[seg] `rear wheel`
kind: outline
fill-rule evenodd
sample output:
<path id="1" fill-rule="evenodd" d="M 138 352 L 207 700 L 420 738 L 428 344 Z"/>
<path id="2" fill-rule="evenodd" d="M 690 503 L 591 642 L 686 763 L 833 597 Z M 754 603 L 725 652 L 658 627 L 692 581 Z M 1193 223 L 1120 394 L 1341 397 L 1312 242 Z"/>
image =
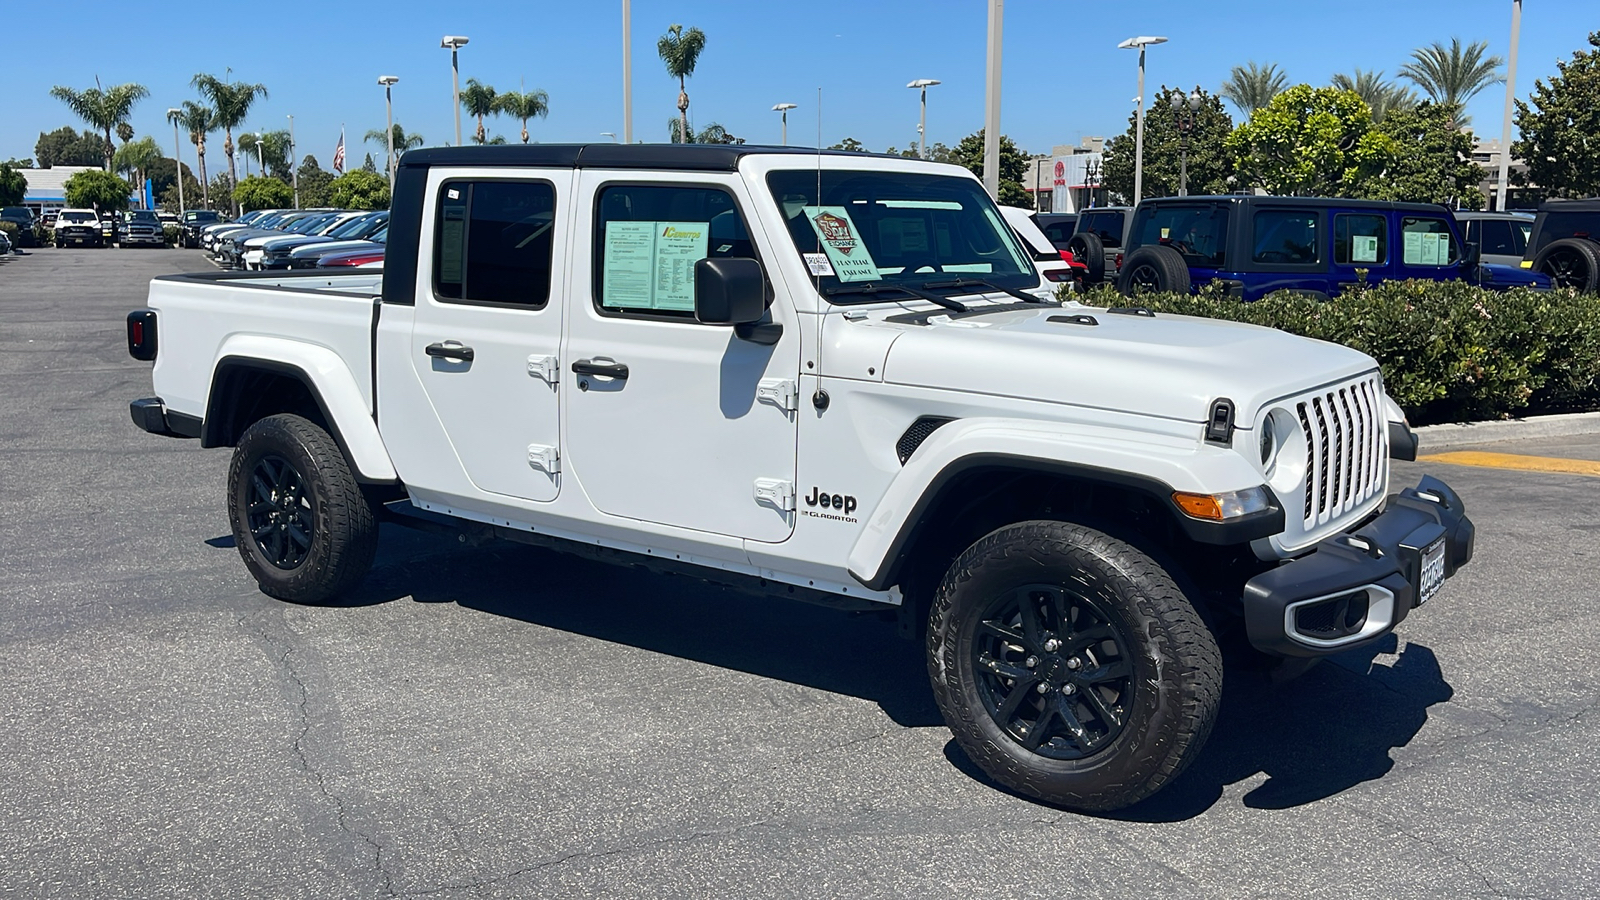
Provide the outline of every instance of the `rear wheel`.
<path id="1" fill-rule="evenodd" d="M 1218 712 L 1222 674 L 1218 647 L 1193 607 L 1167 574 L 1144 553 L 1099 531 L 1065 522 L 1035 521 L 1006 526 L 980 540 L 955 560 L 939 588 L 931 611 L 927 653 L 934 693 L 942 713 L 962 749 L 986 774 L 1013 790 L 1064 807 L 1092 811 L 1122 808 L 1149 796 L 1181 773 L 1203 746 Z"/>
<path id="2" fill-rule="evenodd" d="M 1098 284 L 1105 278 L 1105 266 L 1104 245 L 1097 235 L 1089 232 L 1073 234 L 1068 243 L 1068 249 L 1077 261 L 1082 262 L 1086 267 L 1085 283 L 1092 285 Z"/>
<path id="3" fill-rule="evenodd" d="M 1188 293 L 1191 285 L 1187 264 L 1179 252 L 1169 247 L 1158 245 L 1139 247 L 1126 257 L 1118 277 L 1118 289 L 1123 295 L 1132 296 L 1142 292 L 1159 292 Z"/>
<path id="4" fill-rule="evenodd" d="M 324 603 L 354 588 L 368 572 L 376 550 L 378 528 L 374 511 L 338 445 L 327 432 L 300 416 L 276 415 L 262 419 L 248 428 L 236 447 L 229 473 L 229 507 L 231 524 L 239 552 L 264 594 L 299 603 Z"/>
<path id="5" fill-rule="evenodd" d="M 1557 287 L 1572 288 L 1582 292 L 1600 292 L 1600 245 L 1581 238 L 1569 238 L 1553 242 L 1539 253 L 1533 267 L 1537 271 L 1551 277 Z"/>

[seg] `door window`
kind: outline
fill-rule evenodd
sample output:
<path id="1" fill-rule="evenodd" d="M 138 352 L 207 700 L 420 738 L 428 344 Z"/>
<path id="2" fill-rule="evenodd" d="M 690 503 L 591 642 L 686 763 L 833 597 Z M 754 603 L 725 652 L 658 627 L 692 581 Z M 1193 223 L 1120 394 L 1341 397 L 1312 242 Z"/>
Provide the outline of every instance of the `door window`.
<path id="1" fill-rule="evenodd" d="M 1142 246 L 1157 245 L 1168 246 L 1180 252 L 1190 266 L 1219 267 L 1223 265 L 1226 247 L 1228 212 L 1224 207 L 1211 205 L 1161 205 L 1153 207 L 1142 207 L 1136 212 L 1135 243 Z"/>
<path id="2" fill-rule="evenodd" d="M 1531 224 L 1507 219 L 1473 220 L 1470 224 L 1480 227 L 1476 237 L 1480 244 L 1480 252 L 1484 254 L 1494 254 L 1521 257 L 1524 253 Z M 1469 242 L 1475 238 L 1469 237 Z"/>
<path id="3" fill-rule="evenodd" d="M 1335 216 L 1334 255 L 1336 264 L 1359 266 L 1380 266 L 1386 264 L 1388 255 L 1387 240 L 1387 218 L 1381 215 L 1357 214 L 1341 214 Z"/>
<path id="4" fill-rule="evenodd" d="M 685 185 L 612 185 L 598 192 L 594 256 L 595 301 L 602 312 L 649 315 L 694 320 L 695 263 L 704 258 L 758 258 L 744 221 L 732 195 L 722 188 Z"/>
<path id="5" fill-rule="evenodd" d="M 434 236 L 434 290 L 441 301 L 499 304 L 544 308 L 549 298 L 554 237 L 555 192 L 551 183 L 536 181 L 450 181 L 441 185 Z"/>
<path id="6" fill-rule="evenodd" d="M 1404 217 L 1402 221 L 1402 262 L 1409 266 L 1444 266 L 1456 263 L 1461 256 L 1448 223 L 1444 219 L 1427 217 Z"/>
<path id="7" fill-rule="evenodd" d="M 1267 209 L 1258 211 L 1254 214 L 1254 236 L 1252 261 L 1256 263 L 1288 265 L 1308 265 L 1320 262 L 1319 217 L 1317 213 L 1303 210 Z"/>

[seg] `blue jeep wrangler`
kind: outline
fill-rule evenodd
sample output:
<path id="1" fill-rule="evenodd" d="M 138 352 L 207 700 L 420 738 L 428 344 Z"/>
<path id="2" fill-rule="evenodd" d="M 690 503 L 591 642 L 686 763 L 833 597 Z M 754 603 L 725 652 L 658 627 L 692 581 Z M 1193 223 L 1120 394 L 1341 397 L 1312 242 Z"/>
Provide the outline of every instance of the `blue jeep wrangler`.
<path id="1" fill-rule="evenodd" d="M 1476 246 L 1466 244 L 1452 211 L 1439 205 L 1325 198 L 1246 196 L 1240 195 L 1148 199 L 1136 207 L 1118 280 L 1119 291 L 1130 296 L 1141 291 L 1189 292 L 1209 283 L 1220 283 L 1233 295 L 1249 302 L 1281 289 L 1327 299 L 1354 285 L 1394 279 L 1463 280 L 1500 290 L 1517 286 L 1550 289 L 1549 277 L 1512 266 L 1480 264 Z"/>

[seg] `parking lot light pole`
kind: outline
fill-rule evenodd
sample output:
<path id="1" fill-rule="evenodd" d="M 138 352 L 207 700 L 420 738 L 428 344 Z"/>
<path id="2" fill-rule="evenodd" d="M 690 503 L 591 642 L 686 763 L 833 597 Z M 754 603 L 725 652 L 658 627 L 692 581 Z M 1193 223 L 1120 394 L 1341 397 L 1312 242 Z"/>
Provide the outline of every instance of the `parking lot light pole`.
<path id="1" fill-rule="evenodd" d="M 387 166 L 390 190 L 392 197 L 395 181 L 395 167 L 393 133 L 392 100 L 391 90 L 393 84 L 398 82 L 398 76 L 380 76 L 378 80 L 379 84 L 385 87 L 387 122 L 386 136 L 388 153 Z"/>
<path id="2" fill-rule="evenodd" d="M 631 73 L 631 0 L 622 0 L 622 67 L 624 119 L 622 143 L 633 144 L 632 130 Z"/>
<path id="3" fill-rule="evenodd" d="M 1202 100 L 1198 86 L 1186 98 L 1181 89 L 1173 89 L 1168 96 L 1169 103 L 1174 113 L 1181 136 L 1180 149 L 1180 180 L 1178 196 L 1187 196 L 1187 177 L 1186 160 L 1191 138 L 1191 133 L 1196 120 L 1196 115 Z"/>
<path id="4" fill-rule="evenodd" d="M 462 146 L 461 127 L 461 114 L 459 78 L 458 51 L 460 47 L 469 43 L 469 38 L 465 36 L 447 35 L 441 39 L 441 47 L 450 49 L 451 57 L 455 135 L 455 146 Z"/>
<path id="5" fill-rule="evenodd" d="M 1144 119 L 1143 105 L 1146 52 L 1148 46 L 1166 42 L 1168 38 L 1161 36 L 1146 36 L 1142 35 L 1124 40 L 1117 45 L 1119 49 L 1135 49 L 1139 50 L 1138 73 L 1138 86 L 1136 122 L 1135 186 L 1132 201 L 1135 206 L 1142 197 L 1142 170 Z"/>
<path id="6" fill-rule="evenodd" d="M 941 84 L 941 80 L 933 79 L 917 79 L 907 84 L 908 88 L 920 90 L 920 99 L 921 111 L 918 131 L 919 141 L 918 158 L 927 159 L 925 132 L 927 87 Z"/>
<path id="7" fill-rule="evenodd" d="M 1001 131 L 1000 123 L 1004 4 L 1003 0 L 988 0 L 988 25 L 983 182 L 992 199 L 998 203 L 1000 197 L 999 173 Z"/>
<path id="8" fill-rule="evenodd" d="M 780 103 L 773 106 L 772 110 L 781 112 L 782 121 L 782 145 L 787 146 L 787 111 L 791 109 L 797 108 L 797 104 L 791 103 Z"/>
<path id="9" fill-rule="evenodd" d="M 1522 4 L 1522 0 L 1513 0 L 1512 17 L 1503 122 L 1498 172 L 1496 210 L 1504 212 L 1507 207 L 1511 132 Z"/>
<path id="10" fill-rule="evenodd" d="M 183 111 L 177 108 L 170 108 L 167 112 L 169 119 L 172 123 L 174 128 L 176 179 L 178 187 L 179 213 L 180 227 L 182 220 L 182 213 L 185 207 L 181 157 L 181 143 L 178 126 L 178 118 Z"/>
<path id="11" fill-rule="evenodd" d="M 294 114 L 288 114 L 290 139 L 289 149 L 290 153 L 290 165 L 292 185 L 294 194 L 295 209 L 300 209 L 300 195 L 298 187 L 297 155 L 294 134 Z"/>

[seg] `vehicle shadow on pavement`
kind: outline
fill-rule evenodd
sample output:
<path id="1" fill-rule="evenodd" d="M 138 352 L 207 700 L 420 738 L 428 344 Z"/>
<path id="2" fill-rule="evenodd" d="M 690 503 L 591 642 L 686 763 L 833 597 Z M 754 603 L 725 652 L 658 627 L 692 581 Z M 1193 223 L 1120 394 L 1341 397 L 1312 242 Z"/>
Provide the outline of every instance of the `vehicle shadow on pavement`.
<path id="1" fill-rule="evenodd" d="M 920 644 L 899 637 L 895 623 L 881 613 L 852 613 L 782 599 L 753 596 L 684 576 L 665 575 L 588 560 L 531 547 L 496 541 L 474 549 L 457 549 L 456 541 L 386 529 L 377 565 L 358 591 L 335 605 L 347 607 L 373 605 L 408 597 L 419 603 L 449 603 L 543 627 L 876 702 L 891 720 L 901 727 L 929 727 L 943 724 L 929 686 Z"/>
<path id="2" fill-rule="evenodd" d="M 1151 798 L 1125 809 L 1105 814 L 1106 818 L 1142 822 L 1176 822 L 1202 815 L 1222 797 L 1225 787 L 1265 773 L 1267 780 L 1243 795 L 1244 806 L 1260 809 L 1287 809 L 1334 796 L 1360 783 L 1382 777 L 1394 766 L 1389 751 L 1409 744 L 1427 721 L 1429 708 L 1454 696 L 1431 648 L 1410 642 L 1396 654 L 1398 639 L 1390 634 L 1376 645 L 1327 659 L 1295 680 L 1276 681 L 1269 672 L 1242 659 L 1227 669 L 1223 701 L 1215 727 L 1200 755 L 1183 775 Z M 945 754 L 971 776 L 987 780 L 952 741 Z"/>

